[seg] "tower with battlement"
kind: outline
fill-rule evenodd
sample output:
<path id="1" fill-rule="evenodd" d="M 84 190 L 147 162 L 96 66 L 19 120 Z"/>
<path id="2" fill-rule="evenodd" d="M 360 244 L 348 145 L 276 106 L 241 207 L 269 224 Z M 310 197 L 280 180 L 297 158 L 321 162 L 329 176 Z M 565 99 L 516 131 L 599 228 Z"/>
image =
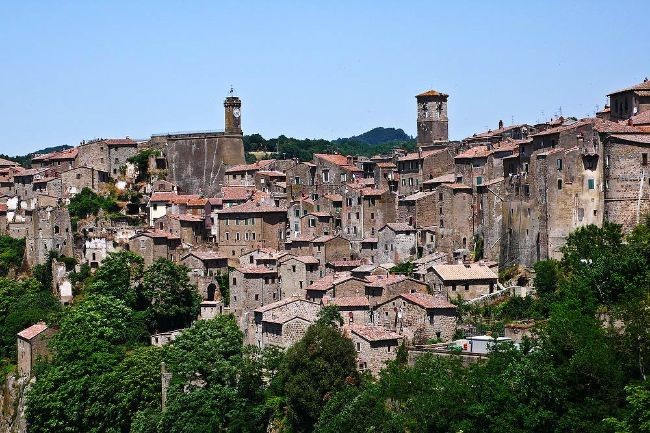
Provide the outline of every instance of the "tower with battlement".
<path id="1" fill-rule="evenodd" d="M 428 146 L 448 141 L 448 118 L 447 103 L 448 95 L 434 90 L 429 90 L 416 96 L 417 104 L 417 146 Z"/>

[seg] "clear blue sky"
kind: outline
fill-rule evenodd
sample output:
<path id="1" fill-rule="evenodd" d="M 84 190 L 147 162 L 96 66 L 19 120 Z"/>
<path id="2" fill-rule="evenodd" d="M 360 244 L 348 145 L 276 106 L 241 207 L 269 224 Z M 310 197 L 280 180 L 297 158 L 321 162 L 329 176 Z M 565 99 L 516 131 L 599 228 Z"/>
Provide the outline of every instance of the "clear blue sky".
<path id="1" fill-rule="evenodd" d="M 231 83 L 243 101 L 242 116 L 244 133 L 258 132 L 268 138 L 283 134 L 296 137 L 333 138 L 357 134 L 376 126 L 399 127 L 415 135 L 415 94 L 430 88 L 450 94 L 450 137 L 460 138 L 496 125 L 501 118 L 506 124 L 541 121 L 559 112 L 580 117 L 593 114 L 596 104 L 603 106 L 607 92 L 637 83 L 650 74 L 650 1 L 592 1 L 570 2 L 546 1 L 402 2 L 374 0 L 353 2 L 215 1 L 67 1 L 1 2 L 0 7 L 0 153 L 22 154 L 52 145 L 71 144 L 94 137 L 145 137 L 158 132 L 223 128 L 223 99 Z"/>

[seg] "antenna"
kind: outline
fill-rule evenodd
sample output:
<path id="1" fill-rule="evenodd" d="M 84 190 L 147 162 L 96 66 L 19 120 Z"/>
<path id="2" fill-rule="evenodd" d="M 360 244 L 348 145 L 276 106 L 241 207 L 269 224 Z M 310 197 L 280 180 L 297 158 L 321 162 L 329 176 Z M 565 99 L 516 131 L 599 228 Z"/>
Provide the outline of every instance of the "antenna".
<path id="1" fill-rule="evenodd" d="M 235 93 L 234 95 L 234 89 L 231 83 L 229 93 L 229 97 L 234 97 Z"/>

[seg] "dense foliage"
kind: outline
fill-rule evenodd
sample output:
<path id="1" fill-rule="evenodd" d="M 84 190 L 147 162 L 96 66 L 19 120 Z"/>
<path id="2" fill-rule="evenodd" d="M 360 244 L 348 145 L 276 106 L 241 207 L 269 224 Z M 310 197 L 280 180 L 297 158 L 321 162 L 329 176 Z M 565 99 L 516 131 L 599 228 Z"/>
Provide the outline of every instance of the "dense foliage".
<path id="1" fill-rule="evenodd" d="M 68 210 L 71 218 L 79 219 L 88 217 L 90 215 L 97 215 L 100 210 L 110 213 L 119 211 L 119 207 L 116 201 L 111 197 L 100 196 L 91 189 L 86 187 L 82 189 L 82 191 L 70 199 Z"/>
<path id="2" fill-rule="evenodd" d="M 160 155 L 160 151 L 154 149 L 148 148 L 140 151 L 135 155 L 131 157 L 126 160 L 130 163 L 135 165 L 137 169 L 137 181 L 146 181 L 149 177 L 149 160 L 151 156 L 156 156 Z"/>
<path id="3" fill-rule="evenodd" d="M 272 153 L 275 157 L 283 159 L 297 158 L 303 161 L 312 160 L 314 153 L 328 153 L 339 152 L 346 155 L 353 155 L 370 156 L 388 152 L 397 147 L 409 150 L 415 150 L 415 141 L 400 129 L 386 128 L 376 128 L 358 136 L 347 138 L 342 138 L 332 141 L 321 139 L 298 139 L 282 135 L 276 138 L 266 139 L 258 134 L 244 136 L 244 148 L 246 152 L 258 151 Z"/>
<path id="4" fill-rule="evenodd" d="M 25 248 L 25 238 L 16 239 L 9 236 L 0 236 L 0 276 L 6 276 L 12 268 L 15 270 L 21 267 L 23 260 Z"/>

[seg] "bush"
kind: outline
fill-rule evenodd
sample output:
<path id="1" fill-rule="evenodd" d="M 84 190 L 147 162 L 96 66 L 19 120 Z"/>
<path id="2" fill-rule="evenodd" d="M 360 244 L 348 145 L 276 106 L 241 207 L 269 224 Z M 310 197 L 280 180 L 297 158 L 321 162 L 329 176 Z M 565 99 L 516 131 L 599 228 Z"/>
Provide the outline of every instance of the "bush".
<path id="1" fill-rule="evenodd" d="M 80 219 L 88 217 L 90 215 L 97 215 L 100 209 L 110 213 L 111 212 L 119 212 L 119 207 L 116 201 L 111 197 L 101 197 L 89 188 L 83 188 L 81 192 L 73 197 L 70 202 L 68 209 L 71 219 L 73 218 Z"/>

